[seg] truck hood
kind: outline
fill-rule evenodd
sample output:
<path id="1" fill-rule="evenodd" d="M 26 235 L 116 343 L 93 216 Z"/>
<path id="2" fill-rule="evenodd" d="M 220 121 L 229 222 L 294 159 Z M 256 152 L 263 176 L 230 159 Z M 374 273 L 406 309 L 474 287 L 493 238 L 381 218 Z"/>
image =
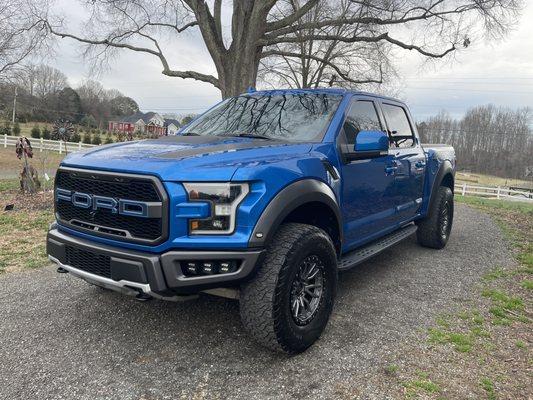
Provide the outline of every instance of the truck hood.
<path id="1" fill-rule="evenodd" d="M 164 138 L 112 144 L 70 154 L 63 161 L 61 165 L 71 167 L 141 174 L 157 175 L 163 181 L 230 181 L 238 168 L 257 164 L 261 160 L 266 160 L 270 163 L 293 157 L 297 154 L 307 153 L 311 150 L 312 144 L 295 144 L 288 142 L 261 140 L 263 139 L 205 136 L 170 136 Z"/>

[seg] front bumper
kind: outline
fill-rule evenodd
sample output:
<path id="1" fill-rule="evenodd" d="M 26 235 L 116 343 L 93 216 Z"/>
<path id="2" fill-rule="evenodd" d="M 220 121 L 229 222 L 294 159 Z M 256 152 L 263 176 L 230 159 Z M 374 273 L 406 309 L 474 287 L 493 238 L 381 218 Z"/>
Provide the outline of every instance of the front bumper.
<path id="1" fill-rule="evenodd" d="M 179 296 L 184 296 L 215 288 L 234 287 L 251 276 L 264 254 L 264 250 L 234 251 L 169 251 L 159 255 L 104 245 L 69 235 L 52 228 L 47 234 L 47 252 L 49 259 L 71 273 L 91 283 L 128 294 L 144 293 L 153 297 L 169 300 L 179 300 Z M 222 260 L 236 260 L 239 266 L 235 272 L 215 275 L 187 276 L 182 271 L 181 262 L 191 260 L 213 261 Z M 89 255 L 91 260 L 106 260 L 107 266 L 106 273 L 100 273 L 98 268 L 87 268 L 72 261 L 67 254 L 74 251 L 83 256 Z"/>

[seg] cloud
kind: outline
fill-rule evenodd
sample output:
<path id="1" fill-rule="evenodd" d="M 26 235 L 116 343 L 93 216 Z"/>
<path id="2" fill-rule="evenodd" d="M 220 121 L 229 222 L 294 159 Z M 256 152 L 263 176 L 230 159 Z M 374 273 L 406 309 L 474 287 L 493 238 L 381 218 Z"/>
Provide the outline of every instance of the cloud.
<path id="1" fill-rule="evenodd" d="M 533 106 L 533 23 L 533 3 L 529 2 L 517 27 L 504 41 L 476 43 L 458 55 L 454 61 L 443 63 L 435 63 L 428 68 L 417 55 L 407 52 L 399 52 L 398 65 L 402 78 L 400 85 L 403 97 L 411 106 L 415 119 L 424 119 L 442 109 L 448 110 L 452 115 L 459 116 L 470 107 L 481 104 L 493 103 L 499 105 L 513 107 Z M 144 54 L 122 51 L 112 62 L 109 69 L 96 78 L 108 88 L 115 88 L 137 100 L 142 109 L 183 114 L 200 112 L 221 99 L 217 89 L 206 83 L 166 77 L 161 74 L 162 68 L 157 58 Z M 184 35 L 179 41 L 166 42 L 173 68 L 191 69 L 215 75 L 215 68 L 198 33 Z M 91 78 L 90 69 L 80 56 L 79 45 L 71 40 L 59 40 L 56 58 L 47 62 L 66 73 L 74 87 L 85 78 Z M 56 4 L 68 17 L 71 27 L 83 29 L 83 10 L 78 3 L 70 0 L 61 0 Z"/>

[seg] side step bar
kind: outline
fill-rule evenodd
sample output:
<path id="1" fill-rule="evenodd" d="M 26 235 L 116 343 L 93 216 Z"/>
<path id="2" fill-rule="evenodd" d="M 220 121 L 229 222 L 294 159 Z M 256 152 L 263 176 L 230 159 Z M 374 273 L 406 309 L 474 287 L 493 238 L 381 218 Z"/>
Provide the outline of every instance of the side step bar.
<path id="1" fill-rule="evenodd" d="M 412 235 L 417 229 L 417 225 L 411 224 L 393 232 L 388 235 L 344 255 L 338 263 L 338 270 L 343 271 L 348 270 L 374 256 L 392 246 Z"/>

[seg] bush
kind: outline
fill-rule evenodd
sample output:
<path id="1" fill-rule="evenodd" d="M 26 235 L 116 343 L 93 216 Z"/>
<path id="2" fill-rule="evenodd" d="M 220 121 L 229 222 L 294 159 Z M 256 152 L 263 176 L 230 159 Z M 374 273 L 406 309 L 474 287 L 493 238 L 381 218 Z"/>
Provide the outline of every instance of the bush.
<path id="1" fill-rule="evenodd" d="M 0 134 L 5 135 L 11 135 L 11 130 L 10 123 L 7 121 L 5 121 L 4 125 L 0 130 Z"/>
<path id="2" fill-rule="evenodd" d="M 39 139 L 41 136 L 41 132 L 40 128 L 36 125 L 34 125 L 31 130 L 31 136 L 32 138 Z"/>
<path id="3" fill-rule="evenodd" d="M 81 141 L 81 137 L 79 133 L 78 132 L 74 132 L 71 136 L 70 138 L 70 142 L 75 142 L 77 143 Z"/>
<path id="4" fill-rule="evenodd" d="M 46 127 L 45 126 L 42 130 L 42 138 L 48 140 L 51 138 L 51 134 L 50 130 Z"/>
<path id="5" fill-rule="evenodd" d="M 93 136 L 92 143 L 92 144 L 96 145 L 100 145 L 102 143 L 101 138 L 99 133 L 97 133 Z"/>
<path id="6" fill-rule="evenodd" d="M 16 122 L 13 127 L 12 131 L 15 136 L 19 136 L 21 132 L 20 124 L 17 122 Z"/>
<path id="7" fill-rule="evenodd" d="M 95 119 L 92 115 L 86 115 L 81 119 L 80 124 L 88 128 L 93 128 L 97 126 L 97 123 Z"/>
<path id="8" fill-rule="evenodd" d="M 109 144 L 114 143 L 113 139 L 109 133 L 106 135 L 105 144 Z"/>
<path id="9" fill-rule="evenodd" d="M 92 140 L 91 141 L 91 136 L 89 132 L 86 132 L 83 136 L 83 143 L 87 144 L 91 144 Z"/>

